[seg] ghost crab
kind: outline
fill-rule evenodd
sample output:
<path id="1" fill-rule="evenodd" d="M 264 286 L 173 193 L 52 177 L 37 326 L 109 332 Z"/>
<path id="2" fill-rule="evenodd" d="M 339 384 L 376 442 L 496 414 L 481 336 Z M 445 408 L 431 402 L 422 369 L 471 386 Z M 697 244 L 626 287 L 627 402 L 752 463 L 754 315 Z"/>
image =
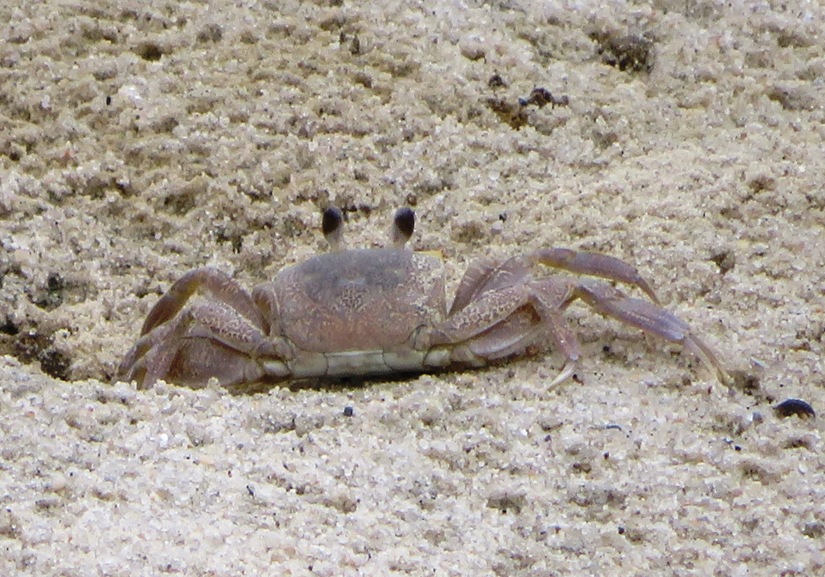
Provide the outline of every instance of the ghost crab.
<path id="1" fill-rule="evenodd" d="M 314 377 L 334 377 L 432 371 L 454 366 L 479 367 L 526 352 L 531 347 L 549 340 L 567 360 L 551 387 L 573 376 L 581 354 L 579 341 L 561 314 L 571 303 L 580 299 L 600 313 L 684 347 L 696 355 L 725 382 L 727 375 L 711 349 L 692 333 L 687 324 L 659 305 L 653 290 L 633 266 L 610 256 L 561 248 L 544 249 L 505 259 L 485 258 L 468 267 L 448 311 L 441 258 L 404 248 L 414 229 L 414 212 L 406 207 L 395 212 L 389 247 L 347 250 L 343 244 L 343 214 L 335 206 L 324 211 L 322 229 L 332 250 L 281 270 L 273 282 L 257 286 L 251 294 L 224 273 L 208 267 L 192 270 L 176 281 L 148 313 L 139 338 L 120 366 L 121 377 L 147 387 L 159 379 L 192 386 L 204 386 L 212 376 L 227 387 L 247 386 L 257 382 Z M 649 299 L 631 298 L 604 280 L 559 274 L 537 275 L 539 265 L 627 284 L 644 292 Z"/>

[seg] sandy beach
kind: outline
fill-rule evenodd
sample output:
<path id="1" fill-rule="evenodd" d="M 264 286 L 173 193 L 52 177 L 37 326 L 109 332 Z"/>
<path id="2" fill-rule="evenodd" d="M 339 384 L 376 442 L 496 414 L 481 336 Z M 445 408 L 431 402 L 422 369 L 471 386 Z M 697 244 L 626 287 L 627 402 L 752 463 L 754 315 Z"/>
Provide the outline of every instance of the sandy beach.
<path id="1" fill-rule="evenodd" d="M 0 575 L 354 575 L 547 576 L 551 575 L 812 576 L 825 572 L 825 95 L 825 8 L 809 1 L 502 2 L 168 1 L 10 1 L 0 12 Z M 217 267 L 251 289 L 286 267 L 327 249 L 320 231 L 321 211 L 332 204 L 343 208 L 349 246 L 384 246 L 393 212 L 406 204 L 417 212 L 413 249 L 443 253 L 449 295 L 470 263 L 487 255 L 514 255 L 548 246 L 609 253 L 638 267 L 662 301 L 716 351 L 734 381 L 726 385 L 691 355 L 575 303 L 566 314 L 585 351 L 575 379 L 549 389 L 564 360 L 552 349 L 485 369 L 362 382 L 286 383 L 233 395 L 215 385 L 196 390 L 162 382 L 146 390 L 114 378 L 149 309 L 183 272 L 205 265 Z M 788 399 L 801 399 L 818 414 L 774 409 Z"/>

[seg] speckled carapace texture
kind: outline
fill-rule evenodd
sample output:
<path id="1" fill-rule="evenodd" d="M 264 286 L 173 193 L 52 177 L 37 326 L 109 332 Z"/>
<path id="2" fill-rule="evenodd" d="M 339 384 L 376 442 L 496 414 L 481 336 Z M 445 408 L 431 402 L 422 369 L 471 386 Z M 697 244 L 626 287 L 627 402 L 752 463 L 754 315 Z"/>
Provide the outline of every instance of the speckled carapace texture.
<path id="1" fill-rule="evenodd" d="M 0 355 L 0 575 L 390 575 L 547 576 L 552 575 L 811 576 L 825 573 L 825 374 L 825 12 L 818 2 L 733 0 L 428 2 L 81 0 L 7 1 L 0 6 Z M 408 203 L 418 211 L 414 248 L 443 251 L 450 290 L 473 258 L 557 246 L 602 251 L 636 264 L 664 301 L 716 350 L 737 381 L 726 387 L 689 355 L 576 305 L 567 312 L 587 352 L 575 381 L 547 390 L 563 359 L 551 351 L 494 368 L 395 380 L 288 388 L 235 396 L 212 386 L 198 391 L 162 383 L 146 391 L 111 380 L 157 297 L 185 270 L 209 264 L 251 287 L 325 247 L 319 231 L 321 210 L 332 203 L 344 208 L 350 245 L 380 246 L 395 208 Z M 815 418 L 778 415 L 771 407 L 788 398 L 802 398 L 819 413 Z"/>

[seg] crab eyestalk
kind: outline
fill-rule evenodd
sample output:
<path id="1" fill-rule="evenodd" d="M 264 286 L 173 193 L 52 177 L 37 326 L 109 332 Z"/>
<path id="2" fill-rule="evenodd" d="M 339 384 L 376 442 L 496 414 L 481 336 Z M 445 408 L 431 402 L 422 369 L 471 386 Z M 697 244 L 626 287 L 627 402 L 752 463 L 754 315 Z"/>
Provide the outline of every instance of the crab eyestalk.
<path id="1" fill-rule="evenodd" d="M 340 251 L 344 249 L 343 228 L 343 212 L 337 207 L 333 206 L 326 209 L 323 214 L 322 223 L 322 232 L 332 251 Z"/>
<path id="2" fill-rule="evenodd" d="M 390 238 L 392 246 L 396 248 L 402 248 L 411 237 L 414 231 L 415 219 L 414 211 L 408 207 L 404 207 L 397 210 L 395 214 L 391 231 Z"/>

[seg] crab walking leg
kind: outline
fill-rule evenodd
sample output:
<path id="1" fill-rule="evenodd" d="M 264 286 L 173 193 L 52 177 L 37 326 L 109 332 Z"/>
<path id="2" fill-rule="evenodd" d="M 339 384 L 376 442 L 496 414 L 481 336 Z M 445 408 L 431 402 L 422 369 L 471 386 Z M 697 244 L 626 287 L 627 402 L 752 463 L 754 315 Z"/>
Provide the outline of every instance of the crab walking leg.
<path id="1" fill-rule="evenodd" d="M 512 259 L 505 261 L 489 257 L 471 263 L 462 278 L 455 294 L 449 314 L 452 315 L 463 309 L 483 292 L 499 287 L 514 285 L 527 274 L 526 267 L 519 265 L 516 272 L 509 270 L 504 266 L 516 259 Z"/>
<path id="2" fill-rule="evenodd" d="M 439 326 L 433 329 L 429 344 L 434 346 L 445 345 L 455 345 L 467 342 L 498 324 L 504 321 L 519 309 L 529 303 L 529 289 L 523 285 L 519 284 L 498 290 L 484 293 L 468 304 L 455 314 L 451 315 Z"/>
<path id="3" fill-rule="evenodd" d="M 502 261 L 489 258 L 471 264 L 461 281 L 455 296 L 449 315 L 454 315 L 466 307 L 483 293 L 518 284 L 528 277 L 530 271 L 538 263 L 582 274 L 590 274 L 628 283 L 638 287 L 656 302 L 656 297 L 651 288 L 634 267 L 618 259 L 594 253 L 578 252 L 567 249 L 545 249 L 523 256 L 515 257 Z M 568 379 L 575 373 L 581 353 L 581 346 L 574 332 L 561 313 L 575 283 L 572 279 L 559 283 L 559 277 L 551 279 L 528 281 L 533 291 L 527 299 L 541 319 L 547 334 L 565 358 L 564 368 L 549 386 L 554 386 Z M 535 340 L 537 335 L 525 332 L 518 340 L 508 322 L 488 334 L 475 338 L 470 346 L 473 352 L 489 359 L 498 358 L 522 350 Z M 500 351 L 494 352 L 495 346 L 501 347 Z"/>
<path id="4" fill-rule="evenodd" d="M 532 269 L 538 264 L 579 274 L 590 275 L 605 278 L 638 287 L 654 301 L 659 303 L 655 293 L 635 267 L 619 259 L 601 254 L 558 248 L 538 250 L 528 254 L 503 260 L 488 258 L 471 264 L 464 276 L 456 292 L 450 314 L 456 313 L 484 292 L 514 285 L 527 277 Z"/>
<path id="5" fill-rule="evenodd" d="M 214 375 L 223 385 L 231 385 L 240 382 L 253 382 L 268 375 L 259 360 L 266 359 L 268 368 L 277 364 L 270 361 L 277 359 L 286 360 L 292 356 L 292 351 L 282 338 L 269 339 L 255 326 L 230 307 L 212 302 L 205 302 L 186 308 L 167 325 L 160 326 L 141 338 L 127 357 L 130 365 L 121 368 L 128 378 L 137 378 L 143 372 L 142 385 L 146 386 L 172 375 L 181 382 L 204 382 Z M 284 376 L 285 373 L 269 375 L 277 377 Z"/>
<path id="6" fill-rule="evenodd" d="M 447 346 L 453 349 L 453 361 L 481 364 L 523 350 L 543 332 L 547 334 L 566 359 L 563 370 L 551 383 L 551 388 L 574 375 L 582 349 L 574 332 L 562 316 L 562 312 L 575 300 L 582 300 L 600 313 L 664 339 L 684 346 L 718 374 L 723 383 L 730 379 L 711 349 L 692 333 L 686 323 L 657 304 L 646 300 L 629 297 L 605 282 L 554 278 L 535 280 L 499 289 L 487 289 L 486 281 L 477 283 L 481 288 L 475 291 L 476 298 L 467 304 L 433 331 L 430 343 L 435 346 Z M 528 311 L 533 311 L 533 321 L 525 321 Z"/>
<path id="7" fill-rule="evenodd" d="M 534 305 L 544 319 L 547 326 L 549 335 L 555 346 L 565 357 L 565 363 L 561 371 L 550 384 L 549 388 L 556 386 L 574 375 L 581 355 L 581 345 L 573 329 L 562 315 L 564 304 L 559 302 L 559 285 L 546 281 L 538 281 L 533 283 L 536 288 L 532 300 Z"/>
<path id="8" fill-rule="evenodd" d="M 620 259 L 601 254 L 561 248 L 554 248 L 550 249 L 541 249 L 534 252 L 529 257 L 533 262 L 579 274 L 591 275 L 621 282 L 640 288 L 645 293 L 655 302 L 659 302 L 653 290 L 640 274 L 636 268 Z"/>
<path id="9" fill-rule="evenodd" d="M 227 304 L 241 315 L 257 326 L 265 326 L 265 321 L 249 294 L 238 283 L 222 272 L 213 268 L 205 267 L 190 271 L 185 274 L 173 284 L 149 312 L 141 330 L 141 335 L 145 335 L 158 326 L 171 319 L 178 314 L 190 298 L 199 290 L 203 290 L 216 300 Z"/>
<path id="10" fill-rule="evenodd" d="M 454 361 L 481 364 L 524 351 L 544 334 L 548 335 L 565 358 L 564 368 L 549 386 L 553 386 L 570 378 L 575 371 L 581 352 L 579 340 L 560 313 L 570 288 L 567 283 L 560 284 L 545 280 L 513 285 L 500 289 L 489 289 L 449 318 L 432 333 L 431 345 L 445 345 L 454 347 Z"/>
<path id="11" fill-rule="evenodd" d="M 552 387 L 568 379 L 574 374 L 581 356 L 581 345 L 574 331 L 563 316 L 563 307 L 573 285 L 573 280 L 560 283 L 558 278 L 533 280 L 523 285 L 527 289 L 520 294 L 521 301 L 518 309 L 503 321 L 481 335 L 471 338 L 468 345 L 473 352 L 488 360 L 493 360 L 521 352 L 544 336 L 548 336 L 558 352 L 564 356 L 565 362 L 563 369 L 548 386 Z M 529 307 L 533 314 L 529 314 L 523 307 Z"/>
<path id="12" fill-rule="evenodd" d="M 604 283 L 592 281 L 584 281 L 576 286 L 563 306 L 565 308 L 576 299 L 580 299 L 602 314 L 608 316 L 674 343 L 681 344 L 700 359 L 710 368 L 716 372 L 721 382 L 728 383 L 731 379 L 711 349 L 691 332 L 689 325 L 670 312 L 658 305 L 645 300 L 628 297 L 617 289 Z"/>
<path id="13" fill-rule="evenodd" d="M 127 353 L 118 368 L 117 375 L 126 382 L 137 381 L 139 386 L 145 386 L 148 384 L 145 379 L 147 360 L 147 355 L 152 357 L 152 351 L 160 343 L 164 343 L 173 328 L 172 324 L 167 324 L 156 328 L 149 333 L 140 337 L 135 344 Z"/>

